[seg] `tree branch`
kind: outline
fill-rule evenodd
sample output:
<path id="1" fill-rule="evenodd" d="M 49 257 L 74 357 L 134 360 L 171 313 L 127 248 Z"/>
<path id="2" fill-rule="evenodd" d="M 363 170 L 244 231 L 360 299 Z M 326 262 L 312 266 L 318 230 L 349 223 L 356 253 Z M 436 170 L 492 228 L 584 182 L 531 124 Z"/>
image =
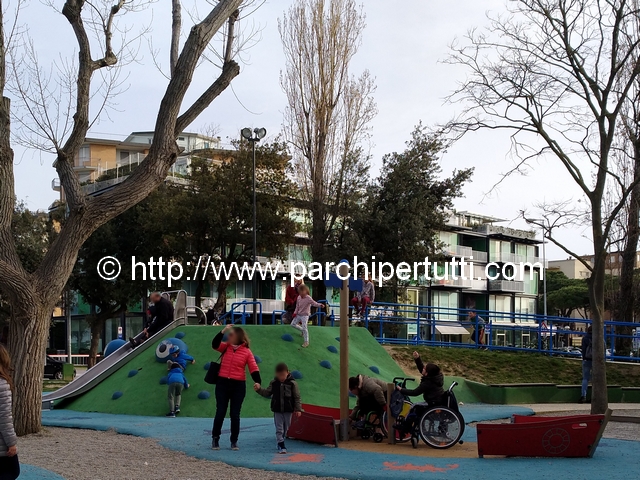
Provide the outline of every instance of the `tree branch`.
<path id="1" fill-rule="evenodd" d="M 227 88 L 235 77 L 239 75 L 240 71 L 240 66 L 232 60 L 224 65 L 222 72 L 216 80 L 187 110 L 177 118 L 176 122 L 175 133 L 177 135 L 182 132 Z"/>
<path id="2" fill-rule="evenodd" d="M 179 50 L 181 31 L 182 20 L 181 15 L 181 4 L 180 0 L 172 0 L 172 28 L 171 35 L 170 58 L 170 75 L 173 77 L 179 54 Z"/>
<path id="3" fill-rule="evenodd" d="M 79 47 L 79 60 L 76 81 L 76 104 L 71 133 L 63 146 L 58 148 L 55 166 L 65 193 L 70 212 L 83 209 L 86 204 L 86 197 L 80 187 L 80 182 L 73 168 L 75 157 L 85 140 L 90 122 L 89 110 L 91 97 L 91 81 L 93 73 L 98 69 L 115 65 L 117 61 L 111 45 L 113 19 L 124 4 L 126 0 L 119 0 L 111 9 L 107 21 L 104 26 L 105 42 L 105 56 L 97 61 L 92 60 L 90 42 L 82 18 L 82 9 L 86 3 L 82 0 L 67 0 L 63 6 L 62 13 L 72 27 Z"/>

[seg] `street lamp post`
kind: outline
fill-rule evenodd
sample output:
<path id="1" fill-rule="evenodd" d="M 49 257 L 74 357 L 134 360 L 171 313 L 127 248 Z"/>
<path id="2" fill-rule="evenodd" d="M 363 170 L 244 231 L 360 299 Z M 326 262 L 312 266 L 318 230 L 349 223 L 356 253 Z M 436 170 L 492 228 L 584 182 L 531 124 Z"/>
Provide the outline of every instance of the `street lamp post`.
<path id="1" fill-rule="evenodd" d="M 545 219 L 526 219 L 527 223 L 538 225 L 541 229 L 542 235 L 542 242 L 543 264 L 542 270 L 543 280 L 543 311 L 546 323 L 546 318 L 548 313 L 547 306 L 547 296 L 546 273 L 545 274 L 546 266 L 546 251 L 545 228 Z"/>
<path id="2" fill-rule="evenodd" d="M 257 214 L 256 191 L 256 143 L 258 142 L 266 136 L 266 129 L 262 128 L 256 128 L 252 130 L 251 128 L 245 128 L 240 131 L 243 138 L 244 138 L 252 144 L 252 159 L 253 163 L 252 172 L 252 193 L 253 215 L 253 224 L 252 228 L 253 238 L 253 243 L 252 248 L 254 269 L 253 270 L 252 286 L 253 314 L 253 324 L 257 324 L 257 277 L 255 273 L 255 268 L 257 261 Z"/>

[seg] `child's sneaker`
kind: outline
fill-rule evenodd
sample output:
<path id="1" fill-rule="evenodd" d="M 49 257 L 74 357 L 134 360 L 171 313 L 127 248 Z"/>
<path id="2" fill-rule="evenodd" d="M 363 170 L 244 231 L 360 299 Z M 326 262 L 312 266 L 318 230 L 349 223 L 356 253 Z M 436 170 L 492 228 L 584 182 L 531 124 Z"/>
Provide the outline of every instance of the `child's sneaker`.
<path id="1" fill-rule="evenodd" d="M 168 418 L 174 418 L 176 417 L 175 412 L 172 411 L 168 413 L 165 416 Z"/>
<path id="2" fill-rule="evenodd" d="M 304 342 L 302 345 L 303 348 L 307 348 L 309 345 L 309 343 L 308 342 Z"/>
<path id="3" fill-rule="evenodd" d="M 220 450 L 219 439 L 219 437 L 213 437 L 212 440 L 212 450 Z"/>
<path id="4" fill-rule="evenodd" d="M 285 446 L 284 442 L 282 442 L 278 444 L 278 453 L 281 454 L 287 454 L 287 450 Z"/>
<path id="5" fill-rule="evenodd" d="M 237 442 L 231 442 L 231 450 L 232 450 L 236 451 L 240 449 L 239 448 L 237 444 Z"/>
<path id="6" fill-rule="evenodd" d="M 181 407 L 177 406 L 176 405 L 175 412 L 176 415 L 180 413 L 180 408 Z"/>

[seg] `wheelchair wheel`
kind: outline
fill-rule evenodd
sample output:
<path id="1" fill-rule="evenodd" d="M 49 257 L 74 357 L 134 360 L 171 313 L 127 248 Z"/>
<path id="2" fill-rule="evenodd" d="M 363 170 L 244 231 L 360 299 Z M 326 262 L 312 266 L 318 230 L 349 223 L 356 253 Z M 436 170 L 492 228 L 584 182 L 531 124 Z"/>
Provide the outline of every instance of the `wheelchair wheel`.
<path id="1" fill-rule="evenodd" d="M 411 438 L 411 444 L 414 449 L 416 449 L 418 448 L 418 444 L 419 440 L 417 437 L 412 435 Z"/>
<path id="2" fill-rule="evenodd" d="M 367 439 L 371 438 L 371 431 L 367 429 L 363 430 L 360 436 L 362 440 L 369 440 Z"/>
<path id="3" fill-rule="evenodd" d="M 423 441 L 432 448 L 441 449 L 447 449 L 458 443 L 464 432 L 465 425 L 462 416 L 450 409 L 445 407 L 436 407 L 427 411 L 420 420 L 419 425 L 419 434 Z"/>
<path id="4" fill-rule="evenodd" d="M 396 430 L 396 442 L 401 442 L 401 443 L 409 441 L 411 438 L 411 432 L 404 433 Z M 413 403 L 405 399 L 402 410 L 399 415 L 406 418 L 410 411 Z M 388 437 L 387 421 L 388 415 L 387 411 L 384 411 L 382 418 L 381 429 L 384 435 L 384 436 Z"/>
<path id="5" fill-rule="evenodd" d="M 376 443 L 380 443 L 383 441 L 384 437 L 382 433 L 375 433 L 373 436 L 374 442 Z"/>

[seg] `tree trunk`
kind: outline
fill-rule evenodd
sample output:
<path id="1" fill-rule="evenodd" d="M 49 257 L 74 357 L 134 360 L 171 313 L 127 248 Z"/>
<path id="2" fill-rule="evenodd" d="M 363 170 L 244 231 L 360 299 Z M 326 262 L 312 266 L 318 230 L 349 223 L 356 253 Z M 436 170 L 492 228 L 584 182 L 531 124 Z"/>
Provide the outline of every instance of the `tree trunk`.
<path id="1" fill-rule="evenodd" d="M 201 307 L 202 301 L 202 295 L 204 288 L 205 282 L 207 281 L 200 278 L 199 278 L 197 282 L 195 293 L 195 306 L 200 307 Z"/>
<path id="2" fill-rule="evenodd" d="M 221 315 L 225 312 L 226 308 L 227 291 L 228 281 L 221 277 L 218 283 L 217 291 L 218 297 L 214 306 L 214 311 Z"/>
<path id="3" fill-rule="evenodd" d="M 312 208 L 312 238 L 311 251 L 312 261 L 323 263 L 326 261 L 332 261 L 336 263 L 341 259 L 327 260 L 325 250 L 326 234 L 325 236 L 326 223 L 324 219 L 323 208 L 320 202 L 314 201 Z M 323 279 L 312 281 L 313 293 L 313 297 L 317 300 L 326 298 L 326 287 Z"/>
<path id="4" fill-rule="evenodd" d="M 13 393 L 14 411 L 14 422 L 16 433 L 20 436 L 40 431 L 42 385 L 46 353 L 46 344 L 52 309 L 40 305 L 36 298 L 31 297 L 20 302 L 12 302 L 12 316 L 10 324 L 9 341 L 9 349 L 13 362 L 15 384 Z"/>
<path id="5" fill-rule="evenodd" d="M 594 221 L 594 254 L 595 260 L 592 274 L 589 280 L 589 292 L 592 320 L 593 339 L 592 374 L 592 389 L 591 414 L 604 414 L 608 407 L 608 390 L 607 386 L 605 352 L 604 329 L 604 305 L 605 265 L 606 252 L 604 246 L 604 239 L 602 233 L 595 225 L 601 225 Z M 599 213 L 595 208 L 594 217 Z"/>
<path id="6" fill-rule="evenodd" d="M 627 217 L 627 234 L 625 247 L 622 253 L 622 262 L 620 276 L 619 303 L 619 316 L 616 320 L 627 322 L 634 322 L 634 314 L 636 301 L 635 294 L 635 270 L 638 242 L 640 238 L 640 182 L 633 189 L 629 198 L 629 205 Z M 616 327 L 617 333 L 624 336 L 616 337 L 616 355 L 628 356 L 632 349 L 632 327 Z M 634 173 L 632 181 L 637 182 L 640 177 L 640 139 L 634 139 L 633 143 L 634 161 Z"/>
<path id="7" fill-rule="evenodd" d="M 100 316 L 96 316 L 91 322 L 91 339 L 88 362 L 88 368 L 94 367 L 97 362 L 97 357 L 99 342 L 101 337 L 105 322 L 104 318 Z"/>

